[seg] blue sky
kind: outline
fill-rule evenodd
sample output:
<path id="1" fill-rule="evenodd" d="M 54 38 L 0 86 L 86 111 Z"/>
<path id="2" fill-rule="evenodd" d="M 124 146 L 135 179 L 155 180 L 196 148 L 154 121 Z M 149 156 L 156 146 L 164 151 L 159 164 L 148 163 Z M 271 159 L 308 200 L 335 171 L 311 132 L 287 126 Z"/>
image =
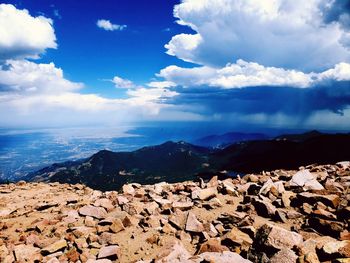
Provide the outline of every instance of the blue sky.
<path id="1" fill-rule="evenodd" d="M 296 128 L 338 130 L 350 130 L 350 0 L 344 0 L 233 0 L 184 0 L 180 1 L 148 0 L 59 1 L 55 0 L 15 1 L 7 0 L 0 3 L 0 67 L 0 127 L 13 128 L 133 125 L 170 122 L 216 123 L 230 127 Z"/>
<path id="2" fill-rule="evenodd" d="M 124 95 L 120 90 L 113 88 L 113 84 L 102 80 L 111 79 L 116 75 L 132 80 L 136 83 L 142 84 L 153 78 L 156 72 L 170 64 L 186 65 L 187 63 L 166 54 L 164 46 L 171 38 L 173 34 L 184 32 L 193 32 L 189 28 L 185 28 L 175 23 L 175 19 L 172 14 L 173 8 L 178 1 L 165 1 L 159 0 L 143 1 L 131 0 L 74 1 L 37 0 L 33 1 L 3 1 L 14 5 L 19 9 L 27 8 L 33 16 L 43 15 L 53 19 L 58 49 L 47 49 L 45 55 L 35 62 L 42 63 L 49 63 L 54 61 L 55 65 L 64 69 L 65 75 L 69 80 L 85 83 L 87 87 L 82 91 L 86 93 L 93 92 L 100 93 L 110 97 Z M 117 24 L 127 24 L 127 30 L 105 31 L 97 27 L 96 22 L 100 19 L 105 19 Z"/>

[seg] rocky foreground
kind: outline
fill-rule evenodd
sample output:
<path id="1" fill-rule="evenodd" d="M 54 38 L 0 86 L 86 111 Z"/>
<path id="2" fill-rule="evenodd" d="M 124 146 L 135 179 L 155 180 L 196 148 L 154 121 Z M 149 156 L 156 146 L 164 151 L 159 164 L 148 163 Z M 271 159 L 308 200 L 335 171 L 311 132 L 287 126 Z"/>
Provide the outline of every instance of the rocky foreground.
<path id="1" fill-rule="evenodd" d="M 93 190 L 81 184 L 74 185 L 54 183 L 30 183 L 20 182 L 16 184 L 0 185 L 0 262 L 175 262 L 234 262 L 238 263 L 259 262 L 285 263 L 294 262 L 350 262 L 350 235 L 349 231 L 350 211 L 350 162 L 342 162 L 335 165 L 309 166 L 296 171 L 279 170 L 247 175 L 242 178 L 219 181 L 215 176 L 208 182 L 187 182 L 171 184 L 163 183 L 142 186 L 137 184 L 124 185 L 121 193 L 114 191 L 104 192 Z"/>

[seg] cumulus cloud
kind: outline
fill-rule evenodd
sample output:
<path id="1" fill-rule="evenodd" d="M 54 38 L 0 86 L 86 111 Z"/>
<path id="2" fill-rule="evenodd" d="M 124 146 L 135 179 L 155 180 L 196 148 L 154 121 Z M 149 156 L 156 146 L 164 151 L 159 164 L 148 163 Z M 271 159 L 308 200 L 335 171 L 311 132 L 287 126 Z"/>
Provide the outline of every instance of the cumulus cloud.
<path id="1" fill-rule="evenodd" d="M 125 89 L 135 88 L 136 86 L 133 82 L 127 79 L 124 79 L 118 76 L 115 76 L 112 80 L 112 81 L 118 89 L 119 88 L 127 88 Z"/>
<path id="2" fill-rule="evenodd" d="M 25 94 L 45 93 L 56 94 L 69 91 L 73 91 L 81 89 L 84 85 L 81 83 L 74 83 L 64 78 L 62 69 L 55 67 L 54 63 L 46 64 L 39 64 L 24 60 L 7 60 L 0 68 L 0 92 L 3 91 Z"/>
<path id="3" fill-rule="evenodd" d="M 169 81 L 152 81 L 147 84 L 147 86 L 157 88 L 167 88 L 176 86 L 177 84 L 173 82 Z"/>
<path id="4" fill-rule="evenodd" d="M 98 27 L 107 31 L 121 31 L 127 28 L 127 25 L 123 25 L 115 24 L 112 23 L 108 20 L 103 19 L 99 19 L 96 24 L 97 24 Z"/>
<path id="5" fill-rule="evenodd" d="M 267 66 L 307 70 L 323 70 L 341 62 L 350 62 L 350 52 L 344 44 L 344 35 L 346 31 L 338 20 L 328 23 L 324 22 L 324 11 L 327 6 L 332 6 L 335 1 L 331 0 L 268 0 L 264 1 L 248 0 L 206 0 L 200 1 L 184 0 L 179 4 L 175 6 L 174 14 L 179 24 L 190 27 L 196 34 L 176 34 L 166 46 L 168 54 L 175 56 L 183 60 L 209 66 L 222 67 L 239 59 Z"/>
<path id="6" fill-rule="evenodd" d="M 177 107 L 163 103 L 166 98 L 174 97 L 178 94 L 173 91 L 168 91 L 164 89 L 137 87 L 127 90 L 128 98 L 105 98 L 97 94 L 85 94 L 81 92 L 84 87 L 82 83 L 73 82 L 65 78 L 62 69 L 56 67 L 54 63 L 46 64 L 39 64 L 25 60 L 8 60 L 5 64 L 0 67 L 0 125 L 26 125 L 30 126 L 41 125 L 45 125 L 49 126 L 56 125 L 69 125 L 94 124 L 99 123 L 104 124 L 108 123 L 113 124 L 120 122 L 130 122 L 141 119 L 145 120 L 159 117 L 164 109 L 173 114 L 177 112 Z"/>
<path id="7" fill-rule="evenodd" d="M 165 79 L 167 81 L 160 82 L 169 87 L 177 85 L 185 87 L 208 86 L 229 89 L 256 86 L 275 86 L 305 88 L 310 87 L 323 81 L 343 81 L 350 80 L 350 64 L 346 63 L 339 63 L 333 68 L 320 73 L 305 73 L 301 71 L 270 67 L 265 67 L 256 63 L 248 62 L 239 59 L 235 64 L 228 64 L 222 68 L 217 68 L 206 66 L 190 68 L 183 68 L 173 65 L 161 70 L 157 76 Z"/>
<path id="8" fill-rule="evenodd" d="M 56 48 L 57 46 L 55 33 L 52 20 L 43 16 L 32 17 L 26 9 L 20 10 L 10 4 L 0 4 L 0 62 L 9 59 L 37 58 L 48 48 Z"/>

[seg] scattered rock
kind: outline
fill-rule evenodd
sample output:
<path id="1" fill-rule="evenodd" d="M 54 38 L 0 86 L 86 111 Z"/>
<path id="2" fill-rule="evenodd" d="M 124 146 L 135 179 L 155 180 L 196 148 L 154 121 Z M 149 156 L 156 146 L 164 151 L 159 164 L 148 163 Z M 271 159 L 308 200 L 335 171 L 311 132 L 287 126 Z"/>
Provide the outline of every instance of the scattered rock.
<path id="1" fill-rule="evenodd" d="M 105 209 L 101 207 L 97 207 L 89 205 L 87 205 L 79 209 L 79 214 L 85 216 L 90 216 L 99 219 L 105 218 L 107 214 L 107 213 Z"/>
<path id="2" fill-rule="evenodd" d="M 45 255 L 51 254 L 60 250 L 62 250 L 66 248 L 67 247 L 67 243 L 66 240 L 60 240 L 42 249 L 41 252 L 44 256 Z"/>
<path id="3" fill-rule="evenodd" d="M 120 250 L 119 246 L 115 245 L 110 246 L 102 247 L 99 251 L 98 255 L 98 259 L 101 259 L 106 258 L 114 260 L 118 258 L 118 255 Z"/>
<path id="4" fill-rule="evenodd" d="M 265 224 L 258 230 L 257 237 L 258 242 L 265 246 L 279 250 L 286 248 L 289 249 L 293 248 L 295 246 L 300 246 L 303 242 L 303 237 L 299 234 L 295 232 L 289 231 L 283 228 L 276 226 Z"/>
<path id="5" fill-rule="evenodd" d="M 185 230 L 191 232 L 199 233 L 204 231 L 204 227 L 202 223 L 199 221 L 198 220 L 195 215 L 191 212 L 189 212 L 187 218 Z"/>
<path id="6" fill-rule="evenodd" d="M 270 260 L 270 263 L 295 263 L 298 258 L 298 257 L 295 253 L 295 252 L 290 249 L 284 248 L 282 249 L 274 255 L 273 256 Z"/>

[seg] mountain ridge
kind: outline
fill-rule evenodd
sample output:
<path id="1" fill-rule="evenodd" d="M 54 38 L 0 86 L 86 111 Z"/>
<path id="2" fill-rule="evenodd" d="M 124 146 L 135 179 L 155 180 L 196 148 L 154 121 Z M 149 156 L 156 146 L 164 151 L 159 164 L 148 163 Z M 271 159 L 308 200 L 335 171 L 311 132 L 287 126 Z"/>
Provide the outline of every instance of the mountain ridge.
<path id="1" fill-rule="evenodd" d="M 298 139 L 297 135 L 291 135 L 291 139 L 284 139 L 278 138 L 267 140 L 247 141 L 233 144 L 223 149 L 211 149 L 190 144 L 183 141 L 175 142 L 168 141 L 159 145 L 144 147 L 138 150 L 130 152 L 115 152 L 104 150 L 98 152 L 88 158 L 78 161 L 71 161 L 50 166 L 28 175 L 25 179 L 29 181 L 37 181 L 71 183 L 83 183 L 95 189 L 109 190 L 118 189 L 124 184 L 134 182 L 148 184 L 164 181 L 171 182 L 176 182 L 188 180 L 194 180 L 199 176 L 221 175 L 223 177 L 229 176 L 230 172 L 245 174 L 261 170 L 286 169 L 295 169 L 302 165 L 317 163 L 322 164 L 350 160 L 350 134 L 332 134 L 312 133 L 310 134 L 300 134 Z"/>

